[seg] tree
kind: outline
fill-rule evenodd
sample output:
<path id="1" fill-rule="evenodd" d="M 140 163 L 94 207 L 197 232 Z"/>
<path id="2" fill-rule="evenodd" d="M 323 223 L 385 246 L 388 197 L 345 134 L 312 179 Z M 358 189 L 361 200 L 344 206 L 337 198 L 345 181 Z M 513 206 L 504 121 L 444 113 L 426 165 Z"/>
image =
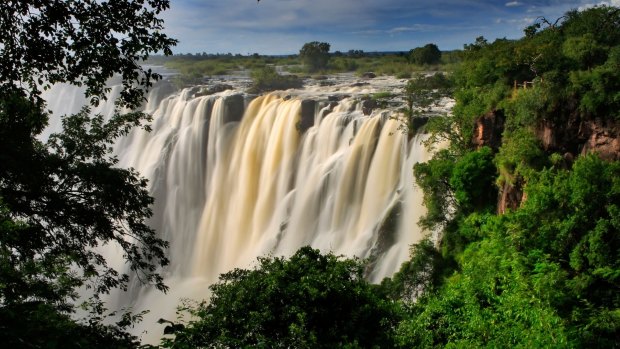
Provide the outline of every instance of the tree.
<path id="1" fill-rule="evenodd" d="M 330 57 L 329 55 L 330 45 L 329 43 L 315 41 L 304 44 L 300 52 L 300 56 L 303 62 L 307 65 L 309 70 L 313 72 L 326 68 Z"/>
<path id="2" fill-rule="evenodd" d="M 163 20 L 156 16 L 169 7 L 169 0 L 123 0 L 107 2 L 92 0 L 73 1 L 69 0 L 7 0 L 0 3 L 0 12 L 2 16 L 0 58 L 0 86 L 3 91 L 26 91 L 36 95 L 41 89 L 62 82 L 84 85 L 88 96 L 96 103 L 106 91 L 106 80 L 117 74 L 121 75 L 124 89 L 120 101 L 130 106 L 135 106 L 141 102 L 144 87 L 149 87 L 153 79 L 160 78 L 150 70 L 140 68 L 139 61 L 148 58 L 150 52 L 162 51 L 165 55 L 171 54 L 170 46 L 177 42 L 159 31 L 163 28 Z"/>
<path id="3" fill-rule="evenodd" d="M 409 58 L 410 62 L 420 65 L 427 64 L 436 64 L 440 62 L 441 58 L 441 52 L 435 44 L 429 43 L 422 47 L 418 47 L 410 50 L 409 54 Z"/>
<path id="4" fill-rule="evenodd" d="M 481 210 L 495 208 L 495 201 L 497 198 L 497 192 L 494 185 L 497 176 L 496 172 L 496 168 L 493 162 L 493 154 L 491 148 L 485 146 L 476 151 L 468 153 L 455 163 L 449 183 L 454 192 L 455 199 L 458 204 L 460 209 L 466 212 L 474 209 Z"/>
<path id="5" fill-rule="evenodd" d="M 379 296 L 374 287 L 363 279 L 363 265 L 356 259 L 343 259 L 332 254 L 323 255 L 310 247 L 303 247 L 287 260 L 283 258 L 259 258 L 257 267 L 253 270 L 237 269 L 220 276 L 220 282 L 211 286 L 212 294 L 210 301 L 188 309 L 193 317 L 187 324 L 173 324 L 166 329 L 175 335 L 174 339 L 164 340 L 164 347 L 175 348 L 218 347 L 310 348 L 353 348 L 394 347 L 390 337 L 397 318 L 393 303 Z"/>
<path id="6" fill-rule="evenodd" d="M 152 283 L 162 291 L 166 288 L 157 270 L 168 263 L 165 254 L 166 242 L 160 239 L 146 223 L 153 200 L 146 189 L 146 182 L 134 170 L 117 168 L 117 161 L 110 153 L 114 140 L 147 120 L 148 116 L 138 112 L 120 113 L 120 107 L 136 108 L 143 102 L 145 89 L 161 76 L 140 67 L 140 61 L 157 51 L 170 54 L 170 48 L 176 42 L 160 32 L 163 22 L 156 16 L 169 7 L 169 0 L 121 0 L 106 2 L 94 0 L 7 0 L 0 3 L 0 155 L 0 318 L 9 319 L 21 309 L 31 327 L 14 332 L 11 328 L 15 321 L 3 322 L 2 333 L 18 333 L 16 340 L 23 346 L 37 346 L 42 339 L 51 346 L 70 347 L 69 343 L 58 343 L 56 339 L 80 340 L 79 336 L 67 336 L 62 330 L 72 331 L 73 325 L 46 328 L 40 319 L 41 309 L 60 324 L 73 322 L 65 315 L 72 311 L 77 287 L 86 287 L 94 290 L 95 304 L 99 294 L 116 287 L 126 288 L 130 276 L 121 270 L 112 269 L 96 248 L 108 244 L 117 244 L 122 250 L 129 270 L 142 281 Z M 40 92 L 59 82 L 84 86 L 86 95 L 94 106 L 105 98 L 107 79 L 119 74 L 123 86 L 115 115 L 107 121 L 101 115 L 91 116 L 88 109 L 63 119 L 63 131 L 44 142 L 38 138 L 50 118 Z M 93 310 L 99 314 L 104 310 L 97 304 Z M 94 322 L 86 327 L 95 330 Z"/>
<path id="7" fill-rule="evenodd" d="M 436 73 L 428 76 L 419 74 L 410 79 L 404 89 L 404 98 L 407 106 L 403 109 L 404 119 L 401 128 L 411 134 L 415 133 L 419 127 L 418 125 L 423 125 L 423 121 L 427 119 L 431 111 L 431 107 L 437 103 L 442 98 L 451 95 L 453 82 L 442 73 Z"/>

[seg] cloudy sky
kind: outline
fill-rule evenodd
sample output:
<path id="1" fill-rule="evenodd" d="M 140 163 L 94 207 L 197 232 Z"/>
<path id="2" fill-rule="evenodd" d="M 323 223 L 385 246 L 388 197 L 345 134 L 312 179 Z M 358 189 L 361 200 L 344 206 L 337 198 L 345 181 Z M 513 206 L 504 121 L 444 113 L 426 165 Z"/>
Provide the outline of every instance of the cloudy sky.
<path id="1" fill-rule="evenodd" d="M 553 21 L 568 10 L 583 8 L 600 4 L 620 6 L 620 0 L 405 0 L 260 0 L 171 0 L 171 8 L 163 16 L 166 22 L 166 32 L 180 41 L 174 52 L 242 53 L 283 54 L 297 53 L 303 44 L 310 41 L 322 41 L 331 43 L 333 51 L 340 50 L 361 49 L 365 51 L 403 51 L 429 43 L 435 43 L 443 50 L 462 48 L 463 44 L 473 42 L 477 36 L 483 35 L 491 41 L 497 38 L 520 38 L 524 27 L 536 21 L 539 15 Z"/>

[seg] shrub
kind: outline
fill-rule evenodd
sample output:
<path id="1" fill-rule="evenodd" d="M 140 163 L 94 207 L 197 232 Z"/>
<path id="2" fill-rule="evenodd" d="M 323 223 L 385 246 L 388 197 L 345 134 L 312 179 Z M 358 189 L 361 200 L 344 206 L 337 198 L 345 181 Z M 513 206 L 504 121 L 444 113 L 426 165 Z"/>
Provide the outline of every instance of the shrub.
<path id="1" fill-rule="evenodd" d="M 252 85 L 248 91 L 249 93 L 259 93 L 277 90 L 284 90 L 292 88 L 301 88 L 304 82 L 295 75 L 279 75 L 273 66 L 266 66 L 262 68 L 251 71 Z"/>

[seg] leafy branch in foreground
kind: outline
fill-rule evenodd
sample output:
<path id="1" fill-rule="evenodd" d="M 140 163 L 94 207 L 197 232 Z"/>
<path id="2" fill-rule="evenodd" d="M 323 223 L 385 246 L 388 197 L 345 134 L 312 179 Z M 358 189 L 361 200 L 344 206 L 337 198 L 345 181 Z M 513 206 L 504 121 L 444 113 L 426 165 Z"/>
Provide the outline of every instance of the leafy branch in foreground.
<path id="1" fill-rule="evenodd" d="M 143 113 L 119 113 L 120 107 L 138 108 L 143 101 L 145 91 L 160 76 L 141 67 L 140 62 L 154 52 L 172 53 L 169 48 L 177 42 L 162 33 L 163 20 L 157 16 L 170 5 L 168 0 L 121 0 L 104 2 L 96 0 L 9 0 L 0 2 L 0 168 L 0 327 L 4 341 L 19 347 L 134 347 L 139 344 L 125 331 L 126 321 L 111 327 L 101 324 L 102 316 L 91 318 L 89 322 L 77 322 L 70 317 L 79 288 L 92 288 L 96 305 L 98 296 L 115 288 L 126 289 L 130 273 L 162 290 L 166 289 L 158 270 L 168 263 L 165 253 L 167 245 L 146 224 L 153 200 L 146 189 L 146 181 L 133 170 L 119 168 L 110 150 L 116 138 L 149 120 Z M 44 142 L 40 137 L 50 118 L 41 92 L 60 82 L 83 87 L 93 106 L 102 101 L 109 90 L 108 79 L 119 77 L 122 90 L 116 103 L 117 112 L 110 120 L 90 115 L 88 108 L 75 115 L 63 117 L 63 131 Z M 100 250 L 107 245 L 116 245 L 122 252 L 128 271 L 117 270 L 109 266 Z M 102 307 L 96 306 L 90 309 L 100 315 L 105 311 Z"/>

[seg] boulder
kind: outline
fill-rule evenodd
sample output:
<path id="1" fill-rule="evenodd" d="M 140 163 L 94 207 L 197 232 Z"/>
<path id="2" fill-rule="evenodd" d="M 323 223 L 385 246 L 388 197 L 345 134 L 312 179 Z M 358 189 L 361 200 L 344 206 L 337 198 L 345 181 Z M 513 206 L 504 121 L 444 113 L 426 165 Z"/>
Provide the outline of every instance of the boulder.
<path id="1" fill-rule="evenodd" d="M 317 102 L 313 100 L 303 100 L 301 103 L 301 117 L 298 126 L 299 132 L 304 132 L 308 129 L 314 125 L 314 121 L 316 109 Z"/>
<path id="2" fill-rule="evenodd" d="M 372 79 L 376 77 L 376 74 L 372 72 L 367 72 L 363 73 L 361 77 L 367 79 Z"/>

